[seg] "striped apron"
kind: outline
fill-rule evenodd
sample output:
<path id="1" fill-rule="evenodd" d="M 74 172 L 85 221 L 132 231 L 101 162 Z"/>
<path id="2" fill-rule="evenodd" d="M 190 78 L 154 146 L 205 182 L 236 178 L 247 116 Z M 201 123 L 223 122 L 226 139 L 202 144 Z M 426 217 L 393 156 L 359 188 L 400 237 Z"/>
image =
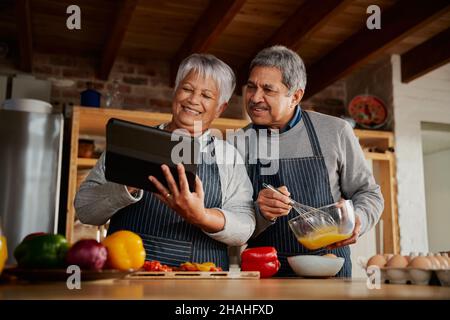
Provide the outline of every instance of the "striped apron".
<path id="1" fill-rule="evenodd" d="M 146 260 L 157 260 L 170 266 L 178 266 L 182 263 L 189 261 L 194 262 L 213 262 L 224 270 L 229 270 L 229 263 L 226 245 L 209 237 L 199 228 L 188 223 L 174 211 L 158 199 L 153 193 L 144 191 L 143 199 L 120 210 L 111 218 L 108 234 L 121 230 L 129 230 L 141 236 L 146 252 Z M 221 184 L 218 167 L 215 160 L 214 139 L 212 135 L 207 143 L 207 147 L 202 152 L 202 161 L 197 167 L 197 174 L 202 181 L 205 197 L 204 202 L 205 208 L 220 208 L 222 204 L 222 197 Z"/>
<path id="2" fill-rule="evenodd" d="M 309 157 L 285 159 L 279 159 L 279 171 L 273 175 L 260 175 L 262 164 L 259 162 L 247 167 L 253 184 L 254 192 L 253 198 L 256 200 L 264 182 L 272 185 L 276 187 L 286 185 L 293 199 L 303 204 L 318 208 L 333 203 L 333 199 L 331 191 L 327 169 L 316 133 L 307 112 L 302 111 L 302 116 L 313 152 L 313 156 Z M 351 277 L 351 269 L 350 248 L 347 246 L 331 250 L 322 249 L 314 250 L 309 250 L 300 244 L 289 227 L 288 220 L 298 216 L 294 209 L 288 215 L 278 218 L 276 223 L 268 228 L 256 237 L 249 241 L 249 247 L 269 246 L 273 246 L 277 249 L 281 266 L 277 276 L 295 276 L 294 272 L 290 267 L 287 261 L 287 257 L 291 256 L 305 254 L 310 255 L 321 255 L 329 253 L 333 253 L 337 256 L 345 258 L 344 266 L 336 276 L 339 277 Z"/>

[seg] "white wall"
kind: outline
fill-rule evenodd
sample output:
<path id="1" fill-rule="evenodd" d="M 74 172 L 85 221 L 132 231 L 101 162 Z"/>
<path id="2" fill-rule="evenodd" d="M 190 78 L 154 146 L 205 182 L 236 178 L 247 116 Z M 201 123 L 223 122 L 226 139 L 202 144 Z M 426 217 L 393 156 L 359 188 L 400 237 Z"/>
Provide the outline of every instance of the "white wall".
<path id="1" fill-rule="evenodd" d="M 361 278 L 366 279 L 366 273 L 361 267 L 357 261 L 361 258 L 366 262 L 369 258 L 377 253 L 376 242 L 378 239 L 376 232 L 377 229 L 374 227 L 366 233 L 360 237 L 356 243 L 350 246 L 351 250 L 352 272 L 352 278 Z M 371 171 L 373 171 L 373 160 L 366 160 L 368 165 Z"/>
<path id="2" fill-rule="evenodd" d="M 429 251 L 433 252 L 446 251 L 450 250 L 450 236 L 449 232 L 450 222 L 450 207 L 449 203 L 450 197 L 450 149 L 430 154 L 424 155 L 424 170 L 425 176 L 426 204 L 428 225 L 428 229 L 433 231 L 428 233 L 429 247 Z"/>
<path id="3" fill-rule="evenodd" d="M 400 57 L 396 55 L 391 58 L 393 69 L 393 87 L 396 149 L 397 165 L 398 199 L 400 234 L 400 244 L 402 253 L 408 253 L 412 251 L 428 252 L 427 220 L 426 218 L 425 189 L 420 121 L 443 123 L 450 124 L 450 64 L 445 65 L 407 84 L 401 84 Z"/>

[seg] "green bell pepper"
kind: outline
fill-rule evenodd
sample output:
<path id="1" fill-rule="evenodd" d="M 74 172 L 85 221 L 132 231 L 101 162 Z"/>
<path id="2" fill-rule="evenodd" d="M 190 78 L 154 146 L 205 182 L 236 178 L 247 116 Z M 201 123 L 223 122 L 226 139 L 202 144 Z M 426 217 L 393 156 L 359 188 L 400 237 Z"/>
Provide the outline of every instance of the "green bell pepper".
<path id="1" fill-rule="evenodd" d="M 64 236 L 57 234 L 33 234 L 33 235 L 25 237 L 23 241 L 17 246 L 14 252 L 14 256 L 18 263 L 19 267 L 44 269 L 60 268 L 65 266 L 65 257 L 69 248 L 69 244 Z"/>

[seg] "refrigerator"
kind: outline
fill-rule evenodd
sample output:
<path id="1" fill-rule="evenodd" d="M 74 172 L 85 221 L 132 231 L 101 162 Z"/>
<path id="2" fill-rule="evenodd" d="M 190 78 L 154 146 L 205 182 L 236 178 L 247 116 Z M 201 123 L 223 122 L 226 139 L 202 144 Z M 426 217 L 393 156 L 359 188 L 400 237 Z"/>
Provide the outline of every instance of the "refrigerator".
<path id="1" fill-rule="evenodd" d="M 54 114 L 47 112 L 35 112 L 0 109 L 0 216 L 3 232 L 7 239 L 9 257 L 6 264 L 16 264 L 12 251 L 28 233 L 39 232 L 57 233 L 62 153 L 63 125 L 63 118 L 61 114 Z"/>

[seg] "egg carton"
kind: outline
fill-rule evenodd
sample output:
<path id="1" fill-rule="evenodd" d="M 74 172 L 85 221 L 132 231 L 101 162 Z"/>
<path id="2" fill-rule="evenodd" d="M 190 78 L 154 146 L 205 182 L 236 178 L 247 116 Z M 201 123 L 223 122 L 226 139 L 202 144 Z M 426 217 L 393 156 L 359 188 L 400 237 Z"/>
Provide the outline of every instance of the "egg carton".
<path id="1" fill-rule="evenodd" d="M 445 261 L 450 261 L 446 253 L 443 258 L 440 258 L 431 253 L 426 256 L 422 253 L 418 256 L 417 253 L 412 253 L 408 256 L 403 256 L 390 254 L 376 255 L 369 259 L 362 257 L 358 257 L 357 263 L 364 269 L 365 273 L 369 276 L 373 273 L 373 270 L 368 271 L 368 265 L 371 259 L 376 259 L 372 263 L 380 270 L 381 280 L 383 283 L 402 284 L 433 285 L 450 286 L 450 268 L 448 262 L 442 262 L 442 259 L 448 259 Z M 383 259 L 387 261 L 396 256 L 397 257 L 403 257 L 411 265 L 405 266 L 381 266 L 380 263 L 383 263 Z M 434 260 L 433 256 L 439 258 L 438 260 Z M 404 262 L 396 260 L 400 263 L 404 263 Z M 427 261 L 429 259 L 427 264 L 423 260 Z"/>
<path id="2" fill-rule="evenodd" d="M 403 268 L 388 267 L 380 268 L 381 282 L 389 284 L 403 284 L 426 285 L 433 285 L 450 286 L 450 269 L 433 270 L 409 267 Z M 369 276 L 373 273 L 368 271 L 366 267 L 364 269 L 367 275 Z"/>

